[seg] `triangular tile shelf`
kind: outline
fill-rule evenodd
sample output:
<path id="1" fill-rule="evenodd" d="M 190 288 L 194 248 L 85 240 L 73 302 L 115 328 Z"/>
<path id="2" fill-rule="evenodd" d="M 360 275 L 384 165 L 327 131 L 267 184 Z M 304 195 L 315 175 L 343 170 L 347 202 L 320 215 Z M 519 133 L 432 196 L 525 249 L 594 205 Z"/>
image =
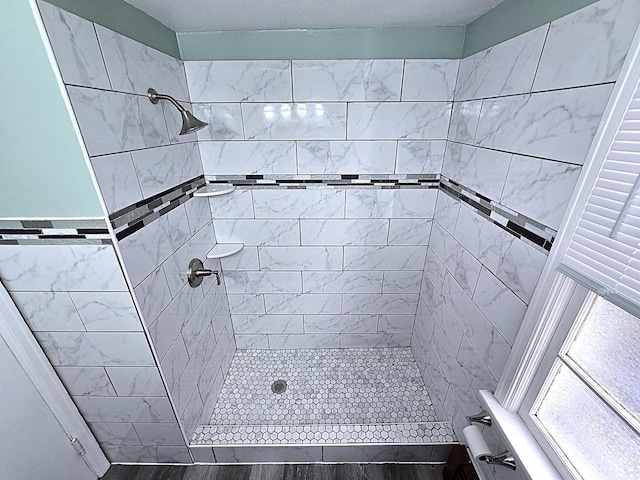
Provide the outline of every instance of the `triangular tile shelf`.
<path id="1" fill-rule="evenodd" d="M 207 184 L 194 192 L 194 197 L 207 197 L 223 195 L 231 193 L 234 191 L 236 187 L 232 185 L 222 184 Z"/>
<path id="2" fill-rule="evenodd" d="M 210 259 L 222 258 L 230 256 L 239 252 L 243 249 L 244 245 L 243 243 L 230 243 L 224 244 L 218 243 L 207 253 L 206 257 Z"/>

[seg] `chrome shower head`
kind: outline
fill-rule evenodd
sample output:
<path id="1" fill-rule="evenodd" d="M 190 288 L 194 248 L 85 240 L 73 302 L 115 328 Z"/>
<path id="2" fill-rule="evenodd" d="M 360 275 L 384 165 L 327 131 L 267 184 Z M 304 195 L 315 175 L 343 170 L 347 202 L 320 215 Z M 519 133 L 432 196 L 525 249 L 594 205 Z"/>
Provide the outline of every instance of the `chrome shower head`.
<path id="1" fill-rule="evenodd" d="M 179 110 L 182 121 L 182 127 L 179 134 L 182 135 L 195 132 L 203 128 L 209 124 L 198 119 L 189 111 L 182 107 L 172 96 L 157 93 L 153 88 L 148 88 L 148 97 L 153 104 L 157 104 L 159 100 L 168 100 Z"/>

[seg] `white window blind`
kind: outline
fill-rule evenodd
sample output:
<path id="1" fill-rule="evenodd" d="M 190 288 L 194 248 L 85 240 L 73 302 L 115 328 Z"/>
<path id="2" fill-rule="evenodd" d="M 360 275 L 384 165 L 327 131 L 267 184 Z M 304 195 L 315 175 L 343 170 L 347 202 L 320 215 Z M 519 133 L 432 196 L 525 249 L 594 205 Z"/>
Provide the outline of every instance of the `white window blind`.
<path id="1" fill-rule="evenodd" d="M 640 87 L 637 87 L 609 150 L 598 179 L 591 192 L 565 257 L 561 262 L 560 271 L 633 314 L 640 317 Z"/>

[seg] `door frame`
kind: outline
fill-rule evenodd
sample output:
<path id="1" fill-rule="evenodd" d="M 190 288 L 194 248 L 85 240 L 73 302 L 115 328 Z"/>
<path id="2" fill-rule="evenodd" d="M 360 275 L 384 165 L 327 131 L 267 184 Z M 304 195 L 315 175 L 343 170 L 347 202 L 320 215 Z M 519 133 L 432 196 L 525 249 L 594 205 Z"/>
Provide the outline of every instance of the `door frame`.
<path id="1" fill-rule="evenodd" d="M 70 442 L 74 439 L 78 440 L 84 449 L 83 459 L 90 469 L 99 477 L 103 476 L 110 467 L 110 463 L 56 373 L 4 286 L 0 282 L 0 334 L 49 408 L 68 437 Z"/>

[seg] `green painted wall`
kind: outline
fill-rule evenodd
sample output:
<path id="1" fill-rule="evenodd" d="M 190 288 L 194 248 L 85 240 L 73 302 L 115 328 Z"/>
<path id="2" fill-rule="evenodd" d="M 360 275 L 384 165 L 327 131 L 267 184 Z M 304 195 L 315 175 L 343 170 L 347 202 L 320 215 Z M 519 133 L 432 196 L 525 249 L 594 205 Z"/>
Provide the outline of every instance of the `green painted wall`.
<path id="1" fill-rule="evenodd" d="M 598 0 L 506 0 L 480 17 L 466 27 L 466 32 L 463 53 L 463 58 L 505 41 L 564 16 L 586 6 L 596 2 Z"/>
<path id="2" fill-rule="evenodd" d="M 104 216 L 68 111 L 48 57 L 29 2 L 24 0 L 0 1 L 0 57 L 3 63 L 0 73 L 0 91 L 2 95 L 2 113 L 0 117 L 0 218 L 82 217 L 97 217 Z"/>
<path id="3" fill-rule="evenodd" d="M 108 28 L 151 47 L 177 58 L 180 56 L 176 35 L 172 30 L 148 15 L 122 0 L 45 0 L 79 16 Z"/>
<path id="4" fill-rule="evenodd" d="M 464 27 L 424 27 L 420 28 L 376 28 L 252 31 L 181 32 L 177 35 L 182 60 L 232 60 L 285 59 L 364 59 L 387 58 L 460 58 L 464 39 Z"/>

